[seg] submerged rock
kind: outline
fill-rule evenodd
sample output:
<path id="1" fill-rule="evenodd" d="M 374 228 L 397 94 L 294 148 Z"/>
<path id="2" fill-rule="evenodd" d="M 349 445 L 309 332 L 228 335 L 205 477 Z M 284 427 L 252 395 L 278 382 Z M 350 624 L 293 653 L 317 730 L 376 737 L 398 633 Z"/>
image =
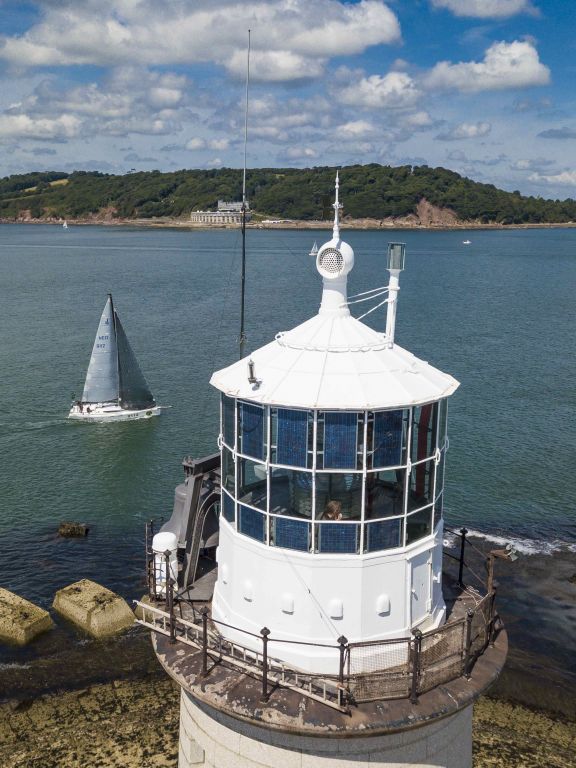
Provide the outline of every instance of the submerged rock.
<path id="1" fill-rule="evenodd" d="M 94 637 L 103 637 L 117 633 L 133 625 L 135 619 L 134 614 L 125 601 L 119 596 L 110 590 L 88 579 L 83 579 L 62 589 L 57 592 L 52 606 L 64 617 Z"/>
<path id="2" fill-rule="evenodd" d="M 59 526 L 58 533 L 60 536 L 68 538 L 81 537 L 85 537 L 89 531 L 89 526 L 83 523 L 71 522 L 62 522 Z"/>
<path id="3" fill-rule="evenodd" d="M 53 622 L 48 612 L 32 603 L 7 590 L 0 588 L 0 641 L 21 645 L 25 645 L 39 634 L 53 627 Z"/>

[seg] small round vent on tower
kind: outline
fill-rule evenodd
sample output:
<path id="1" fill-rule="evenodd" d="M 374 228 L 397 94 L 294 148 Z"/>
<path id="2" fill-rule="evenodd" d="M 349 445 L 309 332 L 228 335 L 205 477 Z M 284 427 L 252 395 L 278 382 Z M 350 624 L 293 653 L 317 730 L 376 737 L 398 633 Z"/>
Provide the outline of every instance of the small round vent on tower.
<path id="1" fill-rule="evenodd" d="M 317 267 L 321 274 L 327 277 L 336 277 L 342 273 L 344 266 L 344 258 L 340 250 L 332 247 L 322 249 L 318 255 Z"/>

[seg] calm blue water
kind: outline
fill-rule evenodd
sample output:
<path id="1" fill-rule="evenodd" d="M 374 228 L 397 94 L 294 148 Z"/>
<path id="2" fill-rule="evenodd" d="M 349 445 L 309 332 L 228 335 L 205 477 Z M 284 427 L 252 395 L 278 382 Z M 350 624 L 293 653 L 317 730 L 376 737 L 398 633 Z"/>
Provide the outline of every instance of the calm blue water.
<path id="1" fill-rule="evenodd" d="M 88 576 L 132 598 L 141 592 L 143 568 L 143 524 L 149 518 L 170 515 L 174 485 L 182 480 L 181 457 L 215 450 L 218 394 L 207 385 L 212 371 L 233 361 L 237 355 L 239 236 L 233 231 L 193 232 L 121 228 L 0 225 L 0 584 L 46 606 L 59 587 Z M 574 496 L 576 373 L 574 350 L 574 288 L 576 284 L 576 230 L 429 232 L 349 232 L 346 237 L 356 251 L 356 266 L 350 278 L 350 293 L 386 283 L 385 255 L 388 239 L 407 242 L 407 267 L 402 278 L 396 341 L 463 382 L 450 406 L 447 493 L 447 521 L 488 533 L 527 539 L 529 547 L 576 542 Z M 248 349 L 257 347 L 315 313 L 321 296 L 320 278 L 307 254 L 314 239 L 323 242 L 323 233 L 287 231 L 250 231 L 247 309 Z M 173 406 L 162 417 L 145 423 L 82 425 L 65 420 L 72 393 L 80 394 L 96 327 L 108 290 L 112 292 L 128 336 L 159 403 Z M 60 520 L 85 520 L 92 528 L 86 540 L 60 540 L 56 534 Z M 383 329 L 382 309 L 366 320 Z M 468 235 L 473 245 L 461 245 Z"/>

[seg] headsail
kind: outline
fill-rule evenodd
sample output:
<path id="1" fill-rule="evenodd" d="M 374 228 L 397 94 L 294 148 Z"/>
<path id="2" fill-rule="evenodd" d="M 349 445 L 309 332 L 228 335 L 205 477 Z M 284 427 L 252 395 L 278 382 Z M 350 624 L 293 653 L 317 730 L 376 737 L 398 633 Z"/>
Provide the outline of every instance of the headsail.
<path id="1" fill-rule="evenodd" d="M 115 313 L 115 322 L 118 350 L 119 384 L 119 401 L 121 406 L 126 409 L 141 409 L 155 406 L 155 400 L 141 371 L 121 323 L 117 313 Z"/>
<path id="2" fill-rule="evenodd" d="M 119 387 L 117 346 L 114 325 L 112 298 L 109 296 L 103 311 L 98 328 L 86 377 L 82 398 L 82 402 L 91 403 L 117 401 Z"/>

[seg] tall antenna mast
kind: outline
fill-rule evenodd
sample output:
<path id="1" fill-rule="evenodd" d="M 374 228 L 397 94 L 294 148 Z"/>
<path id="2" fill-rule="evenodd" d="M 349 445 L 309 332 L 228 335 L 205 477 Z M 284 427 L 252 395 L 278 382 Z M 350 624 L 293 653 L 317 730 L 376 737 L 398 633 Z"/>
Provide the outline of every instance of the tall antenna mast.
<path id="1" fill-rule="evenodd" d="M 250 67 L 251 31 L 249 28 L 248 33 L 247 64 L 245 100 L 244 150 L 242 196 L 242 216 L 241 220 L 242 238 L 241 286 L 241 311 L 239 345 L 239 358 L 243 359 L 246 338 L 245 333 L 245 279 L 246 257 L 246 210 L 247 206 L 246 195 L 246 176 L 247 154 L 248 122 L 249 90 Z"/>

